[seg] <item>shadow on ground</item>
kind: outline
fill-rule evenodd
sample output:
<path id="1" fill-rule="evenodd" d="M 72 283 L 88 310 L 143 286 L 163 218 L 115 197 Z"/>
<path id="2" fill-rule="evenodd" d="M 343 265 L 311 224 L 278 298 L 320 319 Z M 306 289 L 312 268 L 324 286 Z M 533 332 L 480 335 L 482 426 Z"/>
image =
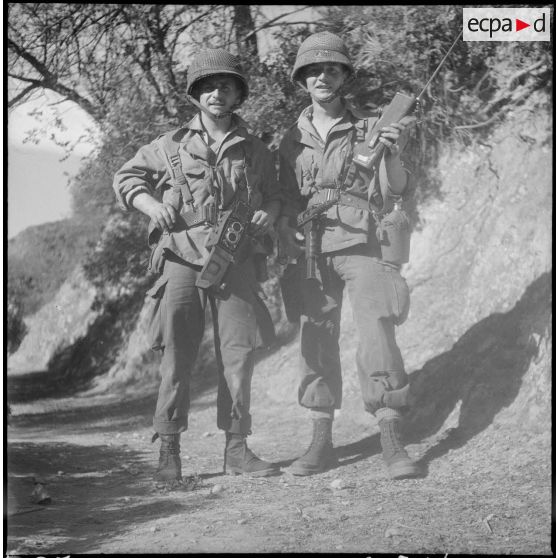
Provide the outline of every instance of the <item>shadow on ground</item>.
<path id="1" fill-rule="evenodd" d="M 105 535 L 117 540 L 119 535 L 153 520 L 204 508 L 206 500 L 197 490 L 204 485 L 198 485 L 187 498 L 173 498 L 156 489 L 149 476 L 151 469 L 143 464 L 144 455 L 129 449 L 102 445 L 88 446 L 52 442 L 47 444 L 23 443 L 11 443 L 7 452 L 8 470 L 7 525 L 8 549 L 25 553 L 88 552 L 97 547 Z M 41 481 L 52 500 L 51 505 L 36 505 L 31 496 L 34 486 L 33 477 Z"/>
<path id="2" fill-rule="evenodd" d="M 550 336 L 552 288 L 552 279 L 550 273 L 545 273 L 532 283 L 512 310 L 502 314 L 494 314 L 482 320 L 469 329 L 455 344 L 451 350 L 432 359 L 410 376 L 412 405 L 412 410 L 408 418 L 408 432 L 412 441 L 434 434 L 440 429 L 451 412 L 460 404 L 458 423 L 456 427 L 448 430 L 443 438 L 423 455 L 421 460 L 424 465 L 448 451 L 462 446 L 492 423 L 496 414 L 515 400 L 520 390 L 522 379 L 532 362 L 538 355 L 540 343 Z"/>
<path id="3" fill-rule="evenodd" d="M 410 375 L 411 393 L 411 409 L 406 418 L 406 442 L 418 443 L 423 439 L 438 432 L 450 414 L 456 410 L 459 414 L 457 426 L 448 428 L 420 458 L 420 465 L 427 471 L 428 463 L 454 449 L 461 447 L 489 426 L 498 412 L 513 403 L 519 392 L 523 377 L 534 359 L 538 356 L 540 342 L 550 336 L 552 285 L 551 273 L 545 273 L 532 283 L 512 310 L 502 314 L 494 314 L 482 320 L 469 329 L 455 344 L 451 350 L 428 361 L 423 368 Z M 351 464 L 381 452 L 379 433 L 336 448 L 336 452 L 340 465 Z"/>

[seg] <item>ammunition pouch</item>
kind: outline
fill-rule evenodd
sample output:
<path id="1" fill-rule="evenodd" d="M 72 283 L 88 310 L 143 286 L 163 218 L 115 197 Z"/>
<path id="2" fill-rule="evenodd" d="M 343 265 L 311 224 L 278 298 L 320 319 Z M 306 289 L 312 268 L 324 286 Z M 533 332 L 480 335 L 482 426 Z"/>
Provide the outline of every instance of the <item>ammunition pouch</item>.
<path id="1" fill-rule="evenodd" d="M 214 203 L 210 203 L 199 207 L 195 207 L 190 204 L 184 206 L 181 215 L 188 229 L 207 224 L 214 226 L 218 223 L 218 209 Z"/>
<path id="2" fill-rule="evenodd" d="M 200 273 L 196 282 L 197 287 L 211 290 L 211 293 L 218 297 L 226 296 L 223 283 L 226 272 L 230 264 L 239 261 L 244 252 L 246 238 L 250 221 L 252 216 L 252 209 L 245 203 L 237 200 L 230 209 L 222 212 L 217 224 L 209 235 L 206 247 L 211 251 Z"/>

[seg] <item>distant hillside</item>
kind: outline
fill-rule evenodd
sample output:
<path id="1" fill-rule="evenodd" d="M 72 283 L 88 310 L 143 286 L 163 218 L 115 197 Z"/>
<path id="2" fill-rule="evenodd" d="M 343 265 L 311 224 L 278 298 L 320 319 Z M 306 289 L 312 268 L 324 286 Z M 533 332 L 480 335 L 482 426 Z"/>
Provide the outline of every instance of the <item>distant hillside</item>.
<path id="1" fill-rule="evenodd" d="M 99 231 L 94 224 L 79 222 L 73 219 L 66 219 L 60 221 L 29 227 L 8 241 L 8 294 L 17 298 L 21 305 L 23 315 L 28 316 L 35 313 L 38 309 L 52 299 L 72 270 L 83 257 L 84 253 L 90 250 L 96 244 Z"/>

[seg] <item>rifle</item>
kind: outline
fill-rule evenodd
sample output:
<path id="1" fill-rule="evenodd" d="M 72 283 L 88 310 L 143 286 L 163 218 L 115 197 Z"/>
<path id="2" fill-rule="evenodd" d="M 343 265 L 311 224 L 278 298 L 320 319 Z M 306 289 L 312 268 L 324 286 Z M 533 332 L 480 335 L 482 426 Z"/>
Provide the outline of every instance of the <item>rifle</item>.
<path id="1" fill-rule="evenodd" d="M 419 103 L 421 98 L 427 89 L 429 85 L 438 73 L 451 51 L 452 51 L 463 32 L 461 31 L 418 96 L 414 97 L 398 92 L 368 133 L 364 142 L 357 144 L 354 150 L 353 159 L 354 163 L 370 171 L 381 158 L 385 149 L 385 145 L 378 141 L 380 136 L 381 128 L 387 125 L 398 122 L 411 113 L 413 108 Z"/>
<path id="2" fill-rule="evenodd" d="M 317 218 L 331 207 L 337 203 L 339 199 L 339 190 L 329 190 L 334 193 L 331 198 L 322 203 L 311 206 L 297 216 L 297 228 L 302 228 L 305 239 L 306 279 L 317 279 L 316 271 L 319 248 L 319 239 Z"/>
<path id="3" fill-rule="evenodd" d="M 320 204 L 314 205 L 308 208 L 297 216 L 297 228 L 301 228 L 309 222 L 313 220 L 334 205 L 339 201 L 339 192 L 335 191 L 334 197 Z"/>

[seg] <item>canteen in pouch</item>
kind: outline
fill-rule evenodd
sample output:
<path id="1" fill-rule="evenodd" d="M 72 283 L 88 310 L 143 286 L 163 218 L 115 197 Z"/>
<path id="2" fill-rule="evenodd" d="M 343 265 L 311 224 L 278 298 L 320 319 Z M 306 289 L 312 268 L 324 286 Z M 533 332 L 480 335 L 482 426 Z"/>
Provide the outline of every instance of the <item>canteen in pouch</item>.
<path id="1" fill-rule="evenodd" d="M 410 222 L 408 216 L 399 204 L 395 204 L 393 210 L 382 218 L 377 225 L 376 234 L 381 247 L 382 260 L 387 263 L 401 265 L 409 261 L 410 243 Z"/>

